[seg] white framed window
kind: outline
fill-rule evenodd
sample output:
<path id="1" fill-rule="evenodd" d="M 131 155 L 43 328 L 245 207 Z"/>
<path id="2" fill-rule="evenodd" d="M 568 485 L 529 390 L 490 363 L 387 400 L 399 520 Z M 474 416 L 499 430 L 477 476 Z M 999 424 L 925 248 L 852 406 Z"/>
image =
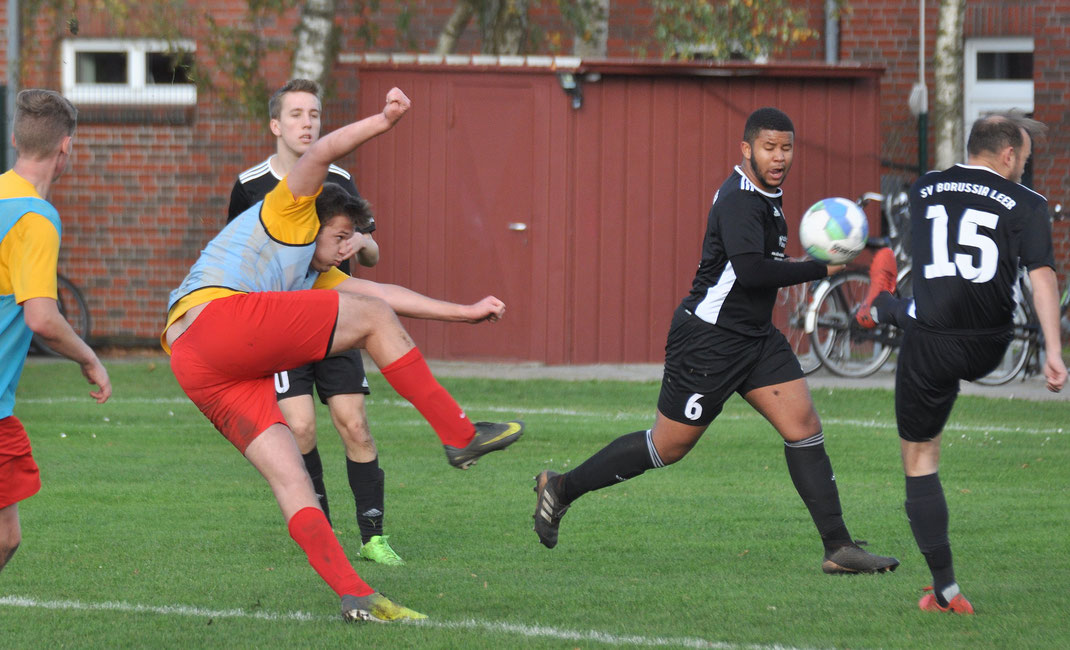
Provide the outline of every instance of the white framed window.
<path id="1" fill-rule="evenodd" d="M 985 37 L 966 39 L 964 50 L 964 121 L 967 133 L 974 121 L 985 114 L 1016 109 L 1030 115 L 1034 110 L 1034 89 L 1033 72 L 1034 40 L 1029 37 Z"/>
<path id="2" fill-rule="evenodd" d="M 67 39 L 62 42 L 62 82 L 63 94 L 77 104 L 191 105 L 196 103 L 196 86 L 192 79 L 191 66 L 196 44 L 192 41 L 170 41 L 147 39 Z"/>

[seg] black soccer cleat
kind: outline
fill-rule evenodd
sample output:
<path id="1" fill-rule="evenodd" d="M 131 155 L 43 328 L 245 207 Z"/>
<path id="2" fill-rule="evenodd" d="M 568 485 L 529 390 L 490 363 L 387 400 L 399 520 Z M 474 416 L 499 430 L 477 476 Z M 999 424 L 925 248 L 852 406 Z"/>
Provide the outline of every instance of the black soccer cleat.
<path id="1" fill-rule="evenodd" d="M 900 564 L 897 558 L 874 555 L 864 550 L 856 543 L 850 543 L 839 547 L 825 555 L 821 568 L 825 574 L 868 574 L 888 572 L 894 571 Z"/>
<path id="2" fill-rule="evenodd" d="M 535 478 L 536 482 L 537 504 L 534 515 L 534 529 L 543 545 L 552 549 L 557 545 L 560 520 L 567 511 L 570 505 L 562 504 L 557 488 L 559 484 L 557 480 L 560 474 L 546 469 Z"/>
<path id="3" fill-rule="evenodd" d="M 508 447 L 522 436 L 524 431 L 523 421 L 512 421 L 504 423 L 475 422 L 475 435 L 465 448 L 460 448 L 444 445 L 445 452 L 449 463 L 453 466 L 462 470 L 467 469 L 485 454 Z"/>

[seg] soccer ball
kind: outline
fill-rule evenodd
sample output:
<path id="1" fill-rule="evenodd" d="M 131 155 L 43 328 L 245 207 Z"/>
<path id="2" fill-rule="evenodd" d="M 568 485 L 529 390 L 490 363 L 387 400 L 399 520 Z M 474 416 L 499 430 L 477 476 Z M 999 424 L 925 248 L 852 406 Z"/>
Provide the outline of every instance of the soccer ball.
<path id="1" fill-rule="evenodd" d="M 865 212 L 854 202 L 844 198 L 835 197 L 823 199 L 814 204 L 804 213 L 800 225 L 800 242 L 807 254 L 820 261 L 832 264 L 843 264 L 853 259 L 864 249 L 868 235 L 868 222 Z"/>

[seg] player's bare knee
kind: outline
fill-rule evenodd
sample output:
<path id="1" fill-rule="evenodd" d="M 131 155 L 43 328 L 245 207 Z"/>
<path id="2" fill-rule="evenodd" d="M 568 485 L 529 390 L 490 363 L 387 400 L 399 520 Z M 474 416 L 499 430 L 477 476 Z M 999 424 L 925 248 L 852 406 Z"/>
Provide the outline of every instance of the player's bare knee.
<path id="1" fill-rule="evenodd" d="M 365 462 L 369 458 L 374 458 L 377 452 L 376 445 L 369 428 L 367 422 L 363 417 L 343 424 L 339 429 L 348 457 L 359 462 Z"/>
<path id="2" fill-rule="evenodd" d="M 290 428 L 300 451 L 306 453 L 316 446 L 317 438 L 315 421 L 298 420 L 290 424 Z"/>

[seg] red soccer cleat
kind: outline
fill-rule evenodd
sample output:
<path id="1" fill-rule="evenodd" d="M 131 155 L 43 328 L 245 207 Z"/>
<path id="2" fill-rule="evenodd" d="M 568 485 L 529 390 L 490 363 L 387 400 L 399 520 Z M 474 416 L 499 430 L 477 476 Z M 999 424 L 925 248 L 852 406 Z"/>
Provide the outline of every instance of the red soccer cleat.
<path id="1" fill-rule="evenodd" d="M 872 317 L 871 310 L 873 300 L 882 292 L 886 291 L 894 294 L 896 286 L 897 267 L 894 252 L 889 248 L 881 248 L 874 253 L 870 268 L 870 283 L 869 290 L 865 299 L 860 306 L 856 314 L 856 320 L 860 326 L 866 329 L 873 329 L 877 323 Z"/>
<path id="2" fill-rule="evenodd" d="M 975 614 L 973 608 L 969 601 L 960 593 L 951 599 L 947 607 L 940 606 L 934 593 L 926 593 L 919 601 L 918 605 L 921 610 L 969 615 Z M 933 591 L 933 586 L 926 586 L 923 591 L 929 592 Z"/>

